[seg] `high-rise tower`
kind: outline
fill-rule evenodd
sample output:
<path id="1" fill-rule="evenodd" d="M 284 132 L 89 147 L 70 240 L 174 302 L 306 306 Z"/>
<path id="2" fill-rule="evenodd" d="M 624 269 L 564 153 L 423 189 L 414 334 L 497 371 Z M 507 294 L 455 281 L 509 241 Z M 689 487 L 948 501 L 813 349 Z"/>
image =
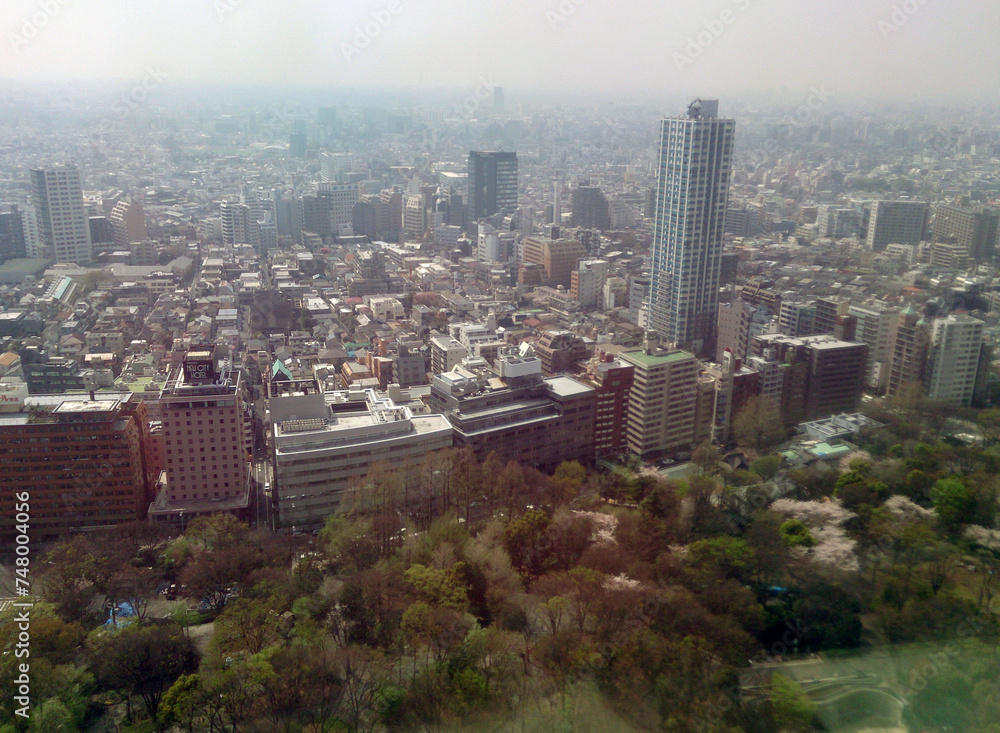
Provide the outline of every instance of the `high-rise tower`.
<path id="1" fill-rule="evenodd" d="M 662 120 L 653 243 L 649 330 L 655 331 L 667 342 L 702 353 L 711 349 L 715 327 L 726 211 L 728 200 L 735 127 L 735 120 L 718 118 L 718 100 L 697 100 L 690 105 L 686 116 Z"/>
<path id="2" fill-rule="evenodd" d="M 78 169 L 70 164 L 44 169 L 34 169 L 30 171 L 32 191 L 32 202 L 36 211 L 41 243 L 59 262 L 71 262 L 80 265 L 89 265 L 93 257 L 88 215 L 84 205 L 81 176 Z"/>
<path id="3" fill-rule="evenodd" d="M 517 209 L 518 191 L 518 161 L 516 152 L 492 152 L 470 151 L 468 163 L 468 200 L 469 218 L 474 221 L 504 211 L 512 213 Z"/>

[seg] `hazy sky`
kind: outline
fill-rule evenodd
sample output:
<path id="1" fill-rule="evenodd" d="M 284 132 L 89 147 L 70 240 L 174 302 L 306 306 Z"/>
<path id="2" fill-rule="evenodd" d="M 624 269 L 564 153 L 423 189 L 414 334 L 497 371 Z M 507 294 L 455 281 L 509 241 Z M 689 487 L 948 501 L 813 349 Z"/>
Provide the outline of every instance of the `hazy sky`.
<path id="1" fill-rule="evenodd" d="M 502 0 L 2 0 L 0 19 L 0 80 L 91 79 L 139 80 L 153 70 L 161 79 L 263 84 L 353 88 L 449 87 L 473 90 L 483 81 L 504 86 L 510 97 L 519 89 L 583 91 L 605 96 L 627 94 L 722 96 L 778 89 L 801 95 L 816 87 L 844 100 L 856 95 L 923 96 L 957 100 L 971 97 L 988 100 L 1000 97 L 1000 3 L 987 0 Z"/>

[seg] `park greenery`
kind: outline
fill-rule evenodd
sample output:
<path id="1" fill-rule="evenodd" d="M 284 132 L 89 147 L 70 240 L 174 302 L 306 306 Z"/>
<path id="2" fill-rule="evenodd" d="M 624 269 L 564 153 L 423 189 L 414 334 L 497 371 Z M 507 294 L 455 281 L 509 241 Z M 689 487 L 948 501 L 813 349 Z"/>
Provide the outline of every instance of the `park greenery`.
<path id="1" fill-rule="evenodd" d="M 15 716 L 10 695 L 0 696 L 0 732 L 124 731 L 333 733 L 337 731 L 806 731 L 820 728 L 815 704 L 782 664 L 799 659 L 924 643 L 957 643 L 961 636 L 995 644 L 1000 561 L 997 503 L 1000 461 L 1000 413 L 979 412 L 980 444 L 940 438 L 939 416 L 897 407 L 879 407 L 882 427 L 867 430 L 843 464 L 792 465 L 771 451 L 773 427 L 760 413 L 742 419 L 745 450 L 732 462 L 710 445 L 698 448 L 686 479 L 669 480 L 649 469 L 600 472 L 564 463 L 552 475 L 458 449 L 434 454 L 418 465 L 380 465 L 359 479 L 317 536 L 266 533 L 222 514 L 191 521 L 182 536 L 168 537 L 145 523 L 121 527 L 111 535 L 80 535 L 57 544 L 41 559 L 31 626 L 32 713 L 29 722 Z M 953 652 L 910 692 L 907 712 L 913 730 L 996 730 L 1000 668 L 995 653 L 972 665 Z M 10 613 L 0 618 L 0 685 L 12 690 L 16 626 Z M 745 681 L 763 670 L 769 680 L 764 692 Z M 172 584 L 180 597 L 171 603 L 159 591 Z"/>

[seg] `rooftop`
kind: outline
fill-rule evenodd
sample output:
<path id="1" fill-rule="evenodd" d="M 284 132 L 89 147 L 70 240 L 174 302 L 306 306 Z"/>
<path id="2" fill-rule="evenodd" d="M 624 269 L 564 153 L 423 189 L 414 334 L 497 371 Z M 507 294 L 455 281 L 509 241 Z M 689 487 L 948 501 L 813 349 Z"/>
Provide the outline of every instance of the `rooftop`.
<path id="1" fill-rule="evenodd" d="M 678 363 L 687 360 L 696 360 L 695 356 L 687 352 L 679 350 L 656 354 L 648 354 L 642 350 L 635 351 L 623 352 L 619 355 L 624 359 L 636 363 L 648 368 L 674 363 Z"/>

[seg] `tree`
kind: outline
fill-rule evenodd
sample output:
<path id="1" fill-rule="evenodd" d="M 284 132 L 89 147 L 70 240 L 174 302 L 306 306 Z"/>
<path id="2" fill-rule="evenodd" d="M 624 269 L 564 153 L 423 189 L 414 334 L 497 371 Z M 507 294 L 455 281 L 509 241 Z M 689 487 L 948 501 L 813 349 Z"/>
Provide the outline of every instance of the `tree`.
<path id="1" fill-rule="evenodd" d="M 202 552 L 184 568 L 180 576 L 182 583 L 186 585 L 191 596 L 201 600 L 207 607 L 216 612 L 221 611 L 231 597 L 237 593 L 241 584 L 257 566 L 251 549 L 245 546 L 229 546 L 213 552 Z"/>
<path id="2" fill-rule="evenodd" d="M 774 455 L 763 456 L 753 461 L 750 465 L 750 470 L 758 475 L 765 481 L 772 479 L 781 467 L 781 457 Z"/>
<path id="3" fill-rule="evenodd" d="M 184 536 L 199 542 L 208 550 L 215 550 L 243 543 L 249 533 L 249 526 L 229 513 L 217 513 L 206 516 L 199 516 L 188 523 Z"/>
<path id="4" fill-rule="evenodd" d="M 587 471 L 582 465 L 575 461 L 568 462 L 564 461 L 557 466 L 552 478 L 552 484 L 556 500 L 568 501 L 576 497 L 587 477 Z"/>
<path id="5" fill-rule="evenodd" d="M 83 619 L 95 591 L 91 580 L 89 568 L 91 561 L 90 547 L 85 537 L 77 536 L 71 540 L 58 543 L 44 560 L 48 568 L 41 577 L 41 596 L 55 605 L 62 617 L 77 621 Z"/>
<path id="6" fill-rule="evenodd" d="M 725 536 L 696 541 L 689 546 L 691 561 L 696 567 L 711 571 L 722 576 L 740 578 L 752 560 L 752 551 L 744 540 Z"/>
<path id="7" fill-rule="evenodd" d="M 136 617 L 141 621 L 145 620 L 150 601 L 155 595 L 157 587 L 162 577 L 160 573 L 150 568 L 126 565 L 112 577 L 108 584 L 107 597 L 115 606 L 122 602 L 127 603 L 132 609 Z"/>
<path id="8" fill-rule="evenodd" d="M 380 552 L 371 531 L 371 521 L 361 517 L 348 517 L 337 513 L 327 517 L 319 536 L 319 543 L 334 568 L 344 573 L 356 573 L 372 566 L 379 560 Z"/>
<path id="9" fill-rule="evenodd" d="M 958 478 L 939 479 L 931 489 L 931 497 L 935 511 L 944 526 L 951 529 L 958 525 L 969 521 L 971 513 L 975 507 L 974 497 L 970 489 Z"/>
<path id="10" fill-rule="evenodd" d="M 706 440 L 699 444 L 692 454 L 691 459 L 691 463 L 699 469 L 700 473 L 712 475 L 719 473 L 722 454 L 720 450 L 710 441 Z"/>
<path id="11" fill-rule="evenodd" d="M 978 424 L 986 446 L 991 446 L 1000 443 L 1000 408 L 991 408 L 979 412 L 975 419 Z"/>
<path id="12" fill-rule="evenodd" d="M 276 595 L 257 599 L 239 598 L 229 604 L 216 620 L 213 644 L 220 653 L 245 651 L 251 654 L 257 654 L 267 646 L 277 641 L 279 637 L 281 600 Z"/>
<path id="13" fill-rule="evenodd" d="M 192 643 L 177 625 L 133 625 L 122 629 L 100 632 L 88 642 L 87 657 L 98 683 L 106 689 L 125 691 L 128 700 L 134 694 L 141 699 L 150 717 L 155 717 L 164 692 L 180 675 L 193 671 L 197 662 L 197 656 Z"/>
<path id="14" fill-rule="evenodd" d="M 547 532 L 550 522 L 548 515 L 539 509 L 530 509 L 521 516 L 509 522 L 503 531 L 503 543 L 513 565 L 527 574 L 536 576 L 541 573 L 542 563 L 551 548 L 551 537 Z"/>
<path id="15" fill-rule="evenodd" d="M 807 731 L 812 729 L 812 721 L 815 715 L 815 706 L 797 682 L 783 675 L 777 673 L 772 676 L 770 701 L 774 721 L 779 731 Z"/>
<path id="16" fill-rule="evenodd" d="M 757 397 L 753 397 L 747 403 L 734 417 L 732 427 L 734 435 L 740 445 L 760 453 L 775 446 L 784 440 L 787 434 L 778 410 L 773 406 Z"/>
<path id="17" fill-rule="evenodd" d="M 817 544 L 815 539 L 804 523 L 796 519 L 790 519 L 781 524 L 779 531 L 782 539 L 786 546 L 791 547 L 813 547 Z"/>

